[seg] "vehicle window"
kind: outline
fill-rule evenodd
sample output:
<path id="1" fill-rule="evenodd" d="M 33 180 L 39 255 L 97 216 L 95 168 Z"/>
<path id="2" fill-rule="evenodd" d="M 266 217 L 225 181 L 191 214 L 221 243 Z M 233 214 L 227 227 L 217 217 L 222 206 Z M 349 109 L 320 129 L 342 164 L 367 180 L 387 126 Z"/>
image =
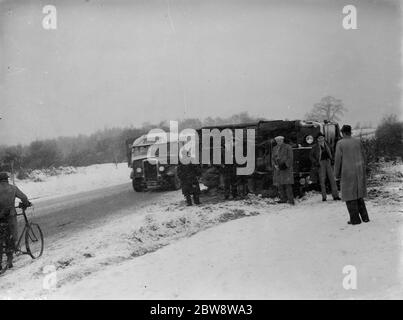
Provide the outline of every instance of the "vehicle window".
<path id="1" fill-rule="evenodd" d="M 133 156 L 146 156 L 147 154 L 147 150 L 149 149 L 145 146 L 141 147 L 137 147 L 133 148 Z"/>

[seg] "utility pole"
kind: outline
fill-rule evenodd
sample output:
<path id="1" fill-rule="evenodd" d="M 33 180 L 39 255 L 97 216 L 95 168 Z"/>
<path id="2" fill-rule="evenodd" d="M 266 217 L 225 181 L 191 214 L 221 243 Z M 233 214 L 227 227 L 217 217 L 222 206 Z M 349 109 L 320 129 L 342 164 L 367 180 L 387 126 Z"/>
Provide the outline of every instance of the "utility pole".
<path id="1" fill-rule="evenodd" d="M 11 172 L 12 182 L 15 187 L 15 180 L 14 165 L 14 160 L 11 160 Z"/>

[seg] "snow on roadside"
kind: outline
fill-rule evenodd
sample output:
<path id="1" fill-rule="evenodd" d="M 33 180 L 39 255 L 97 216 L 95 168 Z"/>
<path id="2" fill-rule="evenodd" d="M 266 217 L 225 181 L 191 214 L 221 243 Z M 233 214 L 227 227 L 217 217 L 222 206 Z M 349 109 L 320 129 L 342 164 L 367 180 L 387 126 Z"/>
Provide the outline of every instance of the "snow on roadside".
<path id="1" fill-rule="evenodd" d="M 71 236 L 55 239 L 46 248 L 45 255 L 38 260 L 31 260 L 26 257 L 17 257 L 16 268 L 0 278 L 0 298 L 56 298 L 103 299 L 107 298 L 140 299 L 209 299 L 332 298 L 367 298 L 400 297 L 403 292 L 402 253 L 403 233 L 402 188 L 396 189 L 394 193 L 385 193 L 391 183 L 399 183 L 388 178 L 384 184 L 374 185 L 371 190 L 380 191 L 370 195 L 367 205 L 372 222 L 355 226 L 347 226 L 348 214 L 344 203 L 331 201 L 322 204 L 319 194 L 310 194 L 295 206 L 275 204 L 271 199 L 252 196 L 244 200 L 222 201 L 220 196 L 210 197 L 202 196 L 202 206 L 186 207 L 181 191 L 164 193 L 149 206 L 139 209 L 136 213 L 111 217 Z M 343 268 L 346 264 L 356 266 L 359 273 L 359 291 L 347 291 L 342 288 Z M 57 272 L 57 287 L 48 291 L 43 286 L 48 274 L 43 272 L 51 265 Z"/>
<path id="2" fill-rule="evenodd" d="M 400 270 L 402 266 L 403 215 L 397 206 L 387 206 L 378 211 L 369 201 L 368 206 L 372 222 L 355 226 L 347 226 L 348 215 L 344 203 L 331 201 L 323 204 L 319 195 L 311 195 L 294 207 L 287 205 L 273 205 L 260 198 L 252 198 L 253 206 L 243 201 L 227 202 L 221 205 L 205 206 L 213 209 L 194 208 L 175 213 L 179 221 L 171 215 L 163 220 L 162 213 L 144 216 L 144 232 L 137 230 L 128 234 L 130 239 L 134 234 L 143 245 L 140 254 L 155 251 L 138 257 L 138 249 L 133 251 L 135 259 L 126 259 L 117 264 L 87 275 L 77 282 L 71 281 L 45 296 L 54 299 L 269 299 L 287 298 L 292 299 L 334 299 L 400 297 L 403 292 L 403 278 Z M 345 290 L 342 285 L 344 276 L 343 268 L 348 265 L 356 266 L 358 273 L 358 290 Z M 213 225 L 220 221 L 226 221 L 230 216 L 233 220 L 202 231 L 189 238 L 200 221 L 206 220 Z M 184 227 L 187 223 L 179 220 L 185 217 L 190 226 Z M 172 244 L 159 250 L 153 251 L 168 243 Z M 173 231 L 165 230 L 168 224 Z M 135 249 L 139 243 L 134 242 Z"/>
<path id="3" fill-rule="evenodd" d="M 209 203 L 205 203 L 200 206 L 187 207 L 180 191 L 165 193 L 155 202 L 132 215 L 125 215 L 120 218 L 111 218 L 98 225 L 79 232 L 72 237 L 57 239 L 47 246 L 43 257 L 33 261 L 26 257 L 19 257 L 15 264 L 17 268 L 1 277 L 0 286 L 1 297 L 20 298 L 35 298 L 46 296 L 49 292 L 43 289 L 43 281 L 46 275 L 42 271 L 52 265 L 57 271 L 58 287 L 62 287 L 67 284 L 76 282 L 111 265 L 115 265 L 156 250 L 181 238 L 185 238 L 209 227 L 230 220 L 259 214 L 259 208 L 264 209 L 273 200 L 257 198 L 239 201 L 221 202 L 217 197 L 209 199 Z M 249 206 L 253 201 L 256 206 Z"/>
<path id="4" fill-rule="evenodd" d="M 402 196 L 403 186 L 403 164 L 400 163 L 394 164 L 391 162 L 382 163 L 379 167 L 373 169 L 368 185 L 368 198 L 373 201 L 374 205 L 379 206 L 394 204 L 402 204 L 403 200 L 403 194 Z"/>
<path id="5" fill-rule="evenodd" d="M 375 137 L 376 128 L 363 128 L 361 129 L 353 129 L 352 135 L 355 137 L 360 137 L 367 138 L 367 139 Z"/>
<path id="6" fill-rule="evenodd" d="M 116 168 L 115 164 L 108 163 L 106 164 L 98 164 L 85 167 L 76 167 L 78 168 L 69 167 L 58 170 L 57 175 L 50 175 L 42 170 L 35 170 L 31 175 L 31 179 L 15 181 L 17 186 L 32 199 L 35 201 L 52 198 L 65 195 L 88 191 L 96 189 L 130 182 L 130 170 L 126 163 L 119 163 Z"/>

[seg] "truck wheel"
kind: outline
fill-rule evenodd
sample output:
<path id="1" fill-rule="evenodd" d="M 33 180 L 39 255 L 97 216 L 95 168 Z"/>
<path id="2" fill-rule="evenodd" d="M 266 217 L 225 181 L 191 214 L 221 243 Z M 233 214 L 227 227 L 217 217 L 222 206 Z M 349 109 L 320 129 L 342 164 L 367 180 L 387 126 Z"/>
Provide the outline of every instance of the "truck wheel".
<path id="1" fill-rule="evenodd" d="M 132 182 L 132 184 L 134 191 L 138 192 L 142 192 L 144 189 L 140 181 L 136 181 L 136 179 L 133 179 Z"/>

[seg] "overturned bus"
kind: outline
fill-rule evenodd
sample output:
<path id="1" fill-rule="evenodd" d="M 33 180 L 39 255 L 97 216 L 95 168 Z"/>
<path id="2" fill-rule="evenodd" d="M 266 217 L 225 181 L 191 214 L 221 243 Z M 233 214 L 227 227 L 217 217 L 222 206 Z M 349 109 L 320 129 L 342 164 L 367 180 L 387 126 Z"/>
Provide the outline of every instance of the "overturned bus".
<path id="1" fill-rule="evenodd" d="M 233 131 L 241 129 L 244 132 L 243 137 L 245 145 L 246 143 L 246 133 L 249 128 L 255 130 L 255 164 L 253 173 L 245 177 L 247 181 L 249 191 L 255 193 L 261 193 L 273 197 L 276 193 L 276 188 L 273 187 L 273 168 L 271 160 L 272 154 L 272 150 L 275 145 L 275 137 L 280 135 L 285 137 L 285 143 L 291 144 L 294 155 L 293 173 L 294 171 L 294 193 L 301 196 L 305 191 L 319 188 L 319 182 L 317 176 L 312 168 L 309 155 L 319 133 L 323 133 L 334 155 L 336 143 L 341 137 L 339 127 L 337 123 L 296 120 L 294 121 L 272 120 L 274 121 L 261 121 L 253 123 L 244 124 L 212 126 L 201 128 L 198 132 L 201 141 L 202 129 L 210 129 L 208 130 L 218 129 L 221 133 L 225 129 L 229 129 Z M 202 165 L 203 174 L 208 173 L 215 165 Z"/>
<path id="2" fill-rule="evenodd" d="M 181 186 L 181 185 L 177 172 L 177 164 L 161 163 L 160 158 L 165 156 L 160 154 L 155 154 L 155 157 L 149 157 L 149 149 L 154 145 L 158 145 L 159 142 L 155 142 L 153 135 L 147 134 L 135 139 L 133 143 L 131 139 L 126 140 L 128 164 L 132 169 L 130 175 L 132 182 L 133 189 L 137 192 L 141 192 L 146 190 L 159 188 L 171 190 L 178 190 Z M 170 148 L 176 144 L 177 145 L 176 150 L 178 150 L 179 144 L 178 140 L 170 141 L 168 136 L 169 143 L 160 142 L 167 146 L 166 151 L 169 155 Z"/>

